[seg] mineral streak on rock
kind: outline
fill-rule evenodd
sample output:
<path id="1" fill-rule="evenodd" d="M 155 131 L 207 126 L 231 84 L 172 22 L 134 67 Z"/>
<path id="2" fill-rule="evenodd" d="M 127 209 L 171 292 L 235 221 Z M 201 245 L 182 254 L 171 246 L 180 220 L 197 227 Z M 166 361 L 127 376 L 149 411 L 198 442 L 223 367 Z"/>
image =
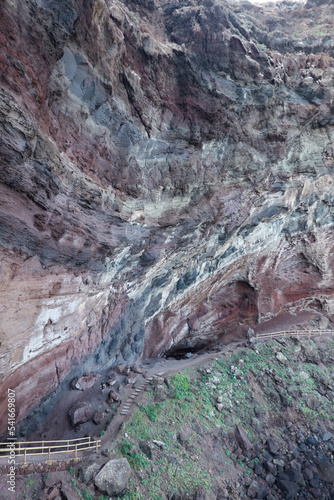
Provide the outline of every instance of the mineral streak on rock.
<path id="1" fill-rule="evenodd" d="M 7 387 L 16 388 L 18 422 L 67 378 L 114 364 L 129 364 L 179 347 L 191 350 L 199 346 L 244 337 L 248 329 L 293 311 L 297 320 L 306 312 L 331 320 L 333 313 L 333 123 L 333 5 L 327 2 L 262 7 L 211 1 L 99 0 L 90 3 L 82 0 L 4 0 L 0 6 L 0 130 L 0 251 L 1 281 L 0 285 L 1 391 L 0 416 L 7 412 Z M 317 30 L 313 19 L 322 24 L 322 31 Z"/>

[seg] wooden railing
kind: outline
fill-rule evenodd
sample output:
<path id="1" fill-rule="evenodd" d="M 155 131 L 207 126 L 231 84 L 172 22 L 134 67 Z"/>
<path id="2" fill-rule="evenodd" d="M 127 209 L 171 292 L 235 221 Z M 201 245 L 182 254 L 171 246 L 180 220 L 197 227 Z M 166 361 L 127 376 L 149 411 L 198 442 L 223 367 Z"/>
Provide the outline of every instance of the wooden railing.
<path id="1" fill-rule="evenodd" d="M 0 457 L 9 457 L 11 452 L 11 456 L 24 456 L 24 462 L 27 462 L 27 457 L 38 455 L 47 455 L 49 461 L 52 455 L 62 453 L 74 453 L 74 458 L 78 458 L 78 452 L 85 450 L 94 449 L 97 451 L 101 444 L 101 440 L 92 440 L 90 436 L 88 437 L 66 440 L 44 441 L 35 441 L 19 442 L 9 441 L 5 443 L 0 443 Z"/>
<path id="2" fill-rule="evenodd" d="M 256 334 L 256 338 L 273 338 L 277 337 L 294 336 L 304 336 L 323 335 L 334 334 L 334 330 L 293 330 L 291 331 L 282 331 L 278 332 L 264 333 Z"/>

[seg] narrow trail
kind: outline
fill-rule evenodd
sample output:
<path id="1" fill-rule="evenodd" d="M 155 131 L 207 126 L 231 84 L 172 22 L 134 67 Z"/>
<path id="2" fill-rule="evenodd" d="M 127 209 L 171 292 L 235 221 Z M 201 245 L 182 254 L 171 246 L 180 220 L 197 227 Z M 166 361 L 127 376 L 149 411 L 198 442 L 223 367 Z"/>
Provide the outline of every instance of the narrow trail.
<path id="1" fill-rule="evenodd" d="M 209 352 L 197 353 L 188 359 L 166 359 L 162 358 L 150 359 L 143 363 L 141 367 L 144 373 L 138 375 L 135 382 L 121 387 L 119 394 L 121 402 L 107 428 L 104 435 L 99 438 L 101 443 L 100 450 L 107 448 L 110 443 L 116 438 L 123 425 L 128 422 L 131 416 L 135 402 L 141 394 L 153 381 L 154 377 L 163 377 L 183 371 L 189 368 L 207 363 L 214 359 L 228 354 L 246 346 L 245 341 L 236 341 Z M 313 336 L 324 335 L 333 335 L 334 331 L 330 330 L 324 331 L 309 330 L 305 331 L 275 332 L 256 335 L 256 342 L 264 342 L 273 338 L 285 337 L 296 334 Z M 29 463 L 35 464 L 47 461 L 47 456 L 43 459 L 40 454 L 36 456 L 29 456 Z M 62 453 L 58 453 L 52 455 L 52 460 L 60 461 L 65 459 L 74 458 Z M 90 450 L 78 451 L 78 459 L 85 458 L 94 452 Z M 2 456 L 0 459 L 0 466 L 8 463 L 7 457 Z M 23 460 L 23 456 L 17 456 L 17 464 L 22 464 Z"/>
<path id="2" fill-rule="evenodd" d="M 122 403 L 117 413 L 110 423 L 105 434 L 101 438 L 101 448 L 105 446 L 113 439 L 115 439 L 123 424 L 129 420 L 133 409 L 134 403 L 143 390 L 152 382 L 154 377 L 162 377 L 180 372 L 191 367 L 198 366 L 233 351 L 237 348 L 244 346 L 244 342 L 235 342 L 225 346 L 218 351 L 199 354 L 195 354 L 189 359 L 183 359 L 177 360 L 173 359 L 167 360 L 159 358 L 150 362 L 151 366 L 145 369 L 145 364 L 142 366 L 145 372 L 131 388 L 124 388 L 122 395 Z"/>

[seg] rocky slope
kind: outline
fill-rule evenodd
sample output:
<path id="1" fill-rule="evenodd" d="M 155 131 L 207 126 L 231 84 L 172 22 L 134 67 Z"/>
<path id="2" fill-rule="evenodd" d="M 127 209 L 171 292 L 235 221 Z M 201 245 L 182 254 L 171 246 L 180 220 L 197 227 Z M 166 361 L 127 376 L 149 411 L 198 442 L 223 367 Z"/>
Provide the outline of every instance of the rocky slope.
<path id="1" fill-rule="evenodd" d="M 313 320 L 326 327 L 333 317 L 333 122 L 333 2 L 284 3 L 259 8 L 247 2 L 232 4 L 220 1 L 100 0 L 4 0 L 0 6 L 1 127 L 0 212 L 1 292 L 0 296 L 1 416 L 7 413 L 6 389 L 16 388 L 18 422 L 70 377 L 88 370 L 184 349 L 195 350 L 207 344 L 242 338 L 249 326 L 266 329 Z"/>
<path id="2" fill-rule="evenodd" d="M 110 421 L 110 401 L 106 394 L 99 403 L 100 414 L 105 416 L 95 425 L 95 436 L 102 436 L 102 449 L 78 463 L 60 464 L 54 461 L 17 467 L 17 487 L 16 498 L 51 500 L 58 496 L 66 500 L 87 500 L 112 498 L 158 500 L 239 500 L 249 498 L 273 500 L 332 500 L 334 496 L 334 404 L 333 378 L 334 338 L 322 336 L 314 339 L 283 338 L 254 344 L 241 343 L 225 346 L 221 352 L 208 355 L 196 355 L 191 359 L 176 362 L 163 360 L 149 368 L 145 364 L 145 375 L 158 373 L 132 403 L 130 412 L 124 417 L 119 431 L 122 403 L 116 405 L 116 417 Z M 0 485 L 5 492 L 6 477 L 3 473 Z M 112 371 L 112 377 L 120 375 Z"/>

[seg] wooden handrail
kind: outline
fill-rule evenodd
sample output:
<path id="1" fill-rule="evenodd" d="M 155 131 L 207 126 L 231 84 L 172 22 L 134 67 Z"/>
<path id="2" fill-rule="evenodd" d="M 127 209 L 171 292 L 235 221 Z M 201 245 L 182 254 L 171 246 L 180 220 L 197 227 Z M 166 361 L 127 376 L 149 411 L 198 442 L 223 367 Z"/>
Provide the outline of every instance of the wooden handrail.
<path id="1" fill-rule="evenodd" d="M 271 338 L 283 336 L 298 335 L 296 336 L 303 335 L 308 335 L 310 336 L 315 335 L 334 334 L 334 330 L 293 330 L 289 331 L 283 331 L 266 333 L 262 333 L 256 334 L 256 338 L 266 338 L 270 337 Z"/>
<path id="2" fill-rule="evenodd" d="M 52 454 L 63 453 L 74 453 L 76 459 L 79 451 L 82 451 L 95 448 L 97 452 L 101 444 L 101 440 L 91 440 L 90 436 L 86 437 L 67 440 L 41 441 L 0 443 L 0 453 L 5 453 L 1 457 L 5 458 L 9 456 L 9 451 L 14 451 L 16 456 L 24 456 L 24 461 L 26 464 L 28 456 L 39 455 L 48 455 L 48 459 L 50 460 Z M 9 450 L 9 443 L 11 447 Z M 54 443 L 51 446 L 50 443 Z M 12 449 L 14 444 L 14 450 Z M 37 446 L 30 446 L 35 445 Z"/>

